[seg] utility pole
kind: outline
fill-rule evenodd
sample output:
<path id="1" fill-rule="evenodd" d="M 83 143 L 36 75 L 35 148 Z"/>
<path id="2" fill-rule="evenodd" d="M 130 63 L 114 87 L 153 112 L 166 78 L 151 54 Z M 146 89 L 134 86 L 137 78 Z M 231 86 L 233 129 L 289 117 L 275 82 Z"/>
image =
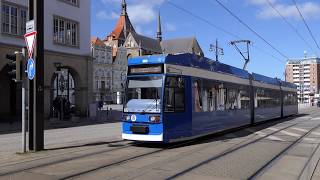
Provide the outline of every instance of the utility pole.
<path id="1" fill-rule="evenodd" d="M 34 150 L 34 140 L 33 142 L 34 127 L 33 122 L 34 116 L 33 112 L 34 112 L 33 108 L 34 100 L 34 80 L 28 80 L 28 123 L 29 141 L 29 150 L 32 151 Z M 34 20 L 34 0 L 29 0 L 29 8 L 28 13 L 29 11 L 29 16 L 28 20 Z"/>
<path id="2" fill-rule="evenodd" d="M 222 47 L 221 49 L 218 44 L 218 40 L 216 38 L 216 44 L 215 45 L 211 44 L 210 43 L 210 47 L 209 51 L 215 51 L 216 61 L 219 61 L 219 55 L 224 55 L 224 51 Z"/>
<path id="3" fill-rule="evenodd" d="M 34 102 L 33 106 L 34 106 L 33 112 L 34 116 L 34 151 L 40 151 L 44 149 L 44 1 L 34 1 L 35 19 L 36 28 L 37 34 L 35 52 L 35 57 L 36 71 L 34 87 Z"/>
<path id="4" fill-rule="evenodd" d="M 250 59 L 249 46 L 251 43 L 251 41 L 249 40 L 238 40 L 236 41 L 231 41 L 230 44 L 233 45 L 243 58 L 244 58 L 245 62 L 243 68 L 243 70 L 246 70 L 247 64 L 249 63 Z M 246 43 L 246 49 L 247 49 L 246 51 L 242 51 L 238 46 L 239 45 L 236 45 L 242 43 Z"/>
<path id="5" fill-rule="evenodd" d="M 44 1 L 29 0 L 29 21 L 34 19 L 35 25 L 35 29 L 37 33 L 37 37 L 35 42 L 34 52 L 35 66 L 36 72 L 35 76 L 33 80 L 29 80 L 29 106 L 28 104 L 29 109 L 28 113 L 29 125 L 29 150 L 40 151 L 44 149 Z"/>

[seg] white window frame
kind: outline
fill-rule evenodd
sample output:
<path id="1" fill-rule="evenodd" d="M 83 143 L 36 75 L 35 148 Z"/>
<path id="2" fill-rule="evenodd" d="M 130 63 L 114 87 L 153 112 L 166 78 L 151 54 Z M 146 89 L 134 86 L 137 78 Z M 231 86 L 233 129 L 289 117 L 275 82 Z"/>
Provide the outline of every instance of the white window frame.
<path id="1" fill-rule="evenodd" d="M 76 21 L 58 16 L 54 15 L 53 18 L 53 42 L 56 44 L 63 45 L 71 47 L 79 47 L 80 43 L 79 32 L 80 28 L 79 27 L 79 23 Z"/>
<path id="2" fill-rule="evenodd" d="M 17 36 L 21 36 L 25 34 L 25 24 L 27 20 L 26 17 L 22 18 L 22 11 L 24 11 L 27 16 L 27 9 L 28 8 L 17 5 L 11 3 L 3 2 L 1 5 L 1 33 L 4 34 L 12 35 Z M 6 32 L 4 29 L 4 20 L 8 18 L 8 23 L 5 24 L 8 26 L 8 30 Z M 9 7 L 9 11 L 7 15 L 7 13 L 5 13 L 4 9 L 5 5 L 8 9 Z M 16 12 L 17 13 L 13 16 L 12 12 L 15 8 Z M 16 28 L 16 32 L 13 32 L 13 28 Z M 11 22 L 15 19 L 13 18 L 17 19 L 15 20 L 16 22 L 15 23 Z M 5 17 L 6 16 L 7 16 L 9 17 Z"/>
<path id="3" fill-rule="evenodd" d="M 73 6 L 80 7 L 80 2 L 79 1 L 81 0 L 58 0 L 67 4 L 69 4 Z"/>

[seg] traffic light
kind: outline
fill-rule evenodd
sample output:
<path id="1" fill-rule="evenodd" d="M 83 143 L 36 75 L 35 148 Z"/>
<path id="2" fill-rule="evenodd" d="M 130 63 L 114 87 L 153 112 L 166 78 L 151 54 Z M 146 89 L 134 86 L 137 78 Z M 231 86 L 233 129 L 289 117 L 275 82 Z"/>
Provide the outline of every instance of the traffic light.
<path id="1" fill-rule="evenodd" d="M 16 82 L 20 82 L 21 80 L 21 62 L 20 53 L 15 52 L 15 54 L 7 54 L 6 57 L 9 61 L 7 64 L 9 68 L 9 70 L 8 74 L 10 78 Z"/>

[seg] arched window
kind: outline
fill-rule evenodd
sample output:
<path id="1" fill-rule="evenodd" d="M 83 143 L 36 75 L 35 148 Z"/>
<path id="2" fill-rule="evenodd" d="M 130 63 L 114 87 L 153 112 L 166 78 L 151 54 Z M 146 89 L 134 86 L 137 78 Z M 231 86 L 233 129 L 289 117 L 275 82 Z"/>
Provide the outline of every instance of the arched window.
<path id="1" fill-rule="evenodd" d="M 70 103 L 70 105 L 75 105 L 75 82 L 73 77 L 69 71 L 68 69 L 61 69 L 61 73 L 57 74 L 54 80 L 54 85 L 53 83 L 54 90 L 53 88 L 54 94 L 53 92 L 54 99 L 57 97 L 62 97 L 67 99 Z"/>

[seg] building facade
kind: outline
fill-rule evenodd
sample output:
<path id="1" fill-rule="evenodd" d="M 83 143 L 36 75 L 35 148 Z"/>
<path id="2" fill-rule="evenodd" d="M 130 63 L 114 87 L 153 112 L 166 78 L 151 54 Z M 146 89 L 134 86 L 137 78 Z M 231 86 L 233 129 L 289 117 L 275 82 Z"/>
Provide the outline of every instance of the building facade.
<path id="1" fill-rule="evenodd" d="M 11 54 L 17 51 L 21 51 L 21 48 L 25 46 L 23 35 L 25 34 L 25 23 L 27 19 L 28 6 L 27 1 L 21 0 L 10 1 L 6 1 L 0 0 L 0 26 L 1 24 L 0 33 L 0 97 L 1 101 L 0 106 L 0 122 L 7 121 L 11 121 L 16 118 L 16 114 L 21 110 L 20 106 L 19 98 L 17 98 L 21 93 L 17 90 L 19 89 L 15 83 L 7 76 L 8 68 L 7 66 L 8 60 L 5 58 L 6 54 Z"/>
<path id="2" fill-rule="evenodd" d="M 50 119 L 54 114 L 53 101 L 58 97 L 66 99 L 74 111 L 74 115 L 85 115 L 87 110 L 87 105 L 91 100 L 92 87 L 89 80 L 91 75 L 91 69 L 92 65 L 90 47 L 90 13 L 91 0 L 51 0 L 49 1 L 44 1 L 45 10 L 44 19 L 44 47 L 45 51 L 44 58 L 44 71 L 45 117 Z M 28 19 L 28 1 L 22 0 L 0 0 L 1 11 L 0 56 L 0 94 L 7 94 L 0 105 L 0 117 L 13 117 L 17 115 L 19 105 L 17 102 L 20 96 L 13 92 L 18 90 L 6 75 L 7 69 L 5 55 L 17 51 L 26 46 L 23 37 L 25 33 L 25 23 Z M 9 107 L 2 109 L 1 107 Z"/>
<path id="3" fill-rule="evenodd" d="M 306 58 L 298 59 L 291 59 L 287 61 L 285 72 L 286 77 L 286 81 L 296 84 L 298 87 L 298 99 L 300 103 L 312 103 L 319 92 L 320 90 L 320 59 L 318 58 L 310 58 L 304 57 Z"/>
<path id="4" fill-rule="evenodd" d="M 196 38 L 187 38 L 167 40 L 163 40 L 162 35 L 161 23 L 160 12 L 158 18 L 158 26 L 157 31 L 156 38 L 148 37 L 137 33 L 131 23 L 129 16 L 127 12 L 127 5 L 125 0 L 122 0 L 121 7 L 121 13 L 119 18 L 113 30 L 104 38 L 103 42 L 108 46 L 112 48 L 113 63 L 112 68 L 112 83 L 110 89 L 112 89 L 112 96 L 113 102 L 119 103 L 121 100 L 121 95 L 124 90 L 123 86 L 127 71 L 127 61 L 129 57 L 149 55 L 166 53 L 169 54 L 190 53 L 199 55 L 203 57 L 203 52 Z"/>
<path id="5" fill-rule="evenodd" d="M 91 48 L 93 63 L 93 96 L 94 101 L 98 102 L 99 101 L 112 101 L 112 96 L 109 95 L 112 93 L 112 68 L 113 70 L 112 48 L 108 46 L 105 45 L 100 39 L 95 37 L 91 39 Z"/>

